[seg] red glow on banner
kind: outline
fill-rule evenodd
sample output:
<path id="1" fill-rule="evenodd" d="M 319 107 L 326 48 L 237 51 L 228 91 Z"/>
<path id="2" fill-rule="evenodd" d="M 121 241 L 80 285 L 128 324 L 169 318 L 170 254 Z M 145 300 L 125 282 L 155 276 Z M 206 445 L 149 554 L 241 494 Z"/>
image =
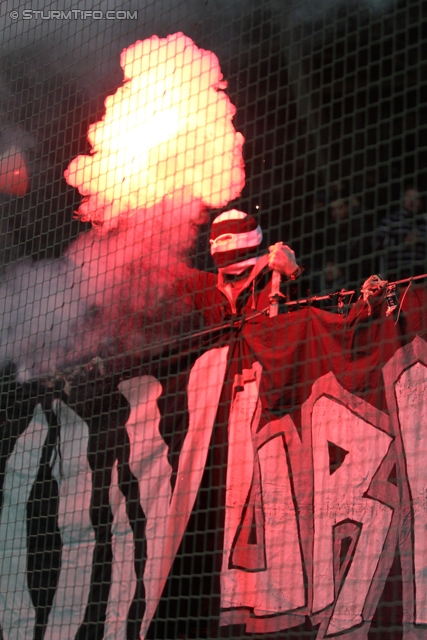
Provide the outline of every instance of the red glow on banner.
<path id="1" fill-rule="evenodd" d="M 105 102 L 106 112 L 103 119 L 89 127 L 88 139 L 92 146 L 92 155 L 79 156 L 72 161 L 65 173 L 66 182 L 78 188 L 85 199 L 78 212 L 83 219 L 111 225 L 117 217 L 133 215 L 138 209 L 147 209 L 178 192 L 185 192 L 205 206 L 220 207 L 239 195 L 244 185 L 244 168 L 242 156 L 243 135 L 235 131 L 232 121 L 235 110 L 224 90 L 227 85 L 223 78 L 217 57 L 211 52 L 200 49 L 191 40 L 180 32 L 161 39 L 156 36 L 135 43 L 122 52 L 120 62 L 124 72 L 125 81 L 115 94 L 108 97 Z"/>

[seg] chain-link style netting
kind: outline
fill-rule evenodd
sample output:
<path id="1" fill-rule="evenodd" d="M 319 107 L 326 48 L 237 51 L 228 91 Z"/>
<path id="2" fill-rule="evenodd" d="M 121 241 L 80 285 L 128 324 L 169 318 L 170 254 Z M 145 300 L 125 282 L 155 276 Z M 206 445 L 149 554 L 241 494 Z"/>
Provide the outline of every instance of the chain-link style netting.
<path id="1" fill-rule="evenodd" d="M 0 425 L 0 628 L 3 640 L 114 640 L 210 638 L 422 640 L 427 637 L 426 457 L 427 321 L 427 212 L 426 189 L 427 3 L 420 0 L 183 1 L 38 3 L 6 0 L 1 4 L 0 115 Z"/>

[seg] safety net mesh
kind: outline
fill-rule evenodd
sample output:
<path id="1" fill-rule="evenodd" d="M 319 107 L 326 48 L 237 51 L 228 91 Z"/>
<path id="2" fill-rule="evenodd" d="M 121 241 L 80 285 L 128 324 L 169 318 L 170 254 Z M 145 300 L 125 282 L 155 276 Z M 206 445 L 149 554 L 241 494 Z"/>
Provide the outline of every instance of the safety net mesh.
<path id="1" fill-rule="evenodd" d="M 0 10 L 0 443 L 0 629 L 2 640 L 113 640 L 210 638 L 422 640 L 427 637 L 427 487 L 424 401 L 427 389 L 427 199 L 427 2 L 420 0 L 178 0 L 39 3 L 5 0 Z"/>

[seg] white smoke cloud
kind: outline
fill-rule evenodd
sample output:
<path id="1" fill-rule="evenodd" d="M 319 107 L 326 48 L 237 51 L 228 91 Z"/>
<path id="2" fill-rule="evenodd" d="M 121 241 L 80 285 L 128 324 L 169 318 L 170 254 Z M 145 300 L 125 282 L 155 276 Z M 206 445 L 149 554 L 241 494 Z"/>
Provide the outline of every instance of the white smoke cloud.
<path id="1" fill-rule="evenodd" d="M 5 272 L 0 287 L 0 366 L 12 364 L 20 382 L 61 372 L 64 368 L 87 362 L 94 357 L 119 356 L 126 352 L 133 352 L 137 357 L 141 350 L 171 336 L 176 328 L 180 330 L 185 307 L 183 302 L 171 301 L 173 283 L 184 268 L 185 252 L 195 239 L 196 229 L 195 224 L 182 224 L 182 220 L 197 220 L 201 213 L 200 202 L 177 194 L 172 198 L 168 197 L 156 206 L 139 212 L 125 225 L 104 236 L 95 230 L 81 235 L 70 247 L 65 256 L 55 260 L 41 261 L 36 264 L 28 260 L 21 261 Z"/>

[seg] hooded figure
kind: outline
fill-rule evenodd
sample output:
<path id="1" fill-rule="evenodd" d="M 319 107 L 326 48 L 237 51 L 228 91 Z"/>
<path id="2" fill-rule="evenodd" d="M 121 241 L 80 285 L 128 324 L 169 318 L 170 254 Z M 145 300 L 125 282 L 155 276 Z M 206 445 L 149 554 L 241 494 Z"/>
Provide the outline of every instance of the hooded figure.
<path id="1" fill-rule="evenodd" d="M 296 262 L 294 252 L 287 246 L 280 242 L 270 246 L 268 254 L 260 255 L 259 249 L 262 239 L 262 231 L 254 217 L 234 209 L 218 215 L 213 221 L 210 236 L 210 244 L 211 254 L 218 269 L 218 275 L 193 269 L 178 283 L 178 289 L 181 294 L 191 299 L 191 305 L 201 311 L 208 325 L 220 323 L 234 315 L 241 315 L 263 310 L 270 306 L 271 283 L 273 270 L 284 276 L 288 281 L 298 277 L 302 271 Z"/>

